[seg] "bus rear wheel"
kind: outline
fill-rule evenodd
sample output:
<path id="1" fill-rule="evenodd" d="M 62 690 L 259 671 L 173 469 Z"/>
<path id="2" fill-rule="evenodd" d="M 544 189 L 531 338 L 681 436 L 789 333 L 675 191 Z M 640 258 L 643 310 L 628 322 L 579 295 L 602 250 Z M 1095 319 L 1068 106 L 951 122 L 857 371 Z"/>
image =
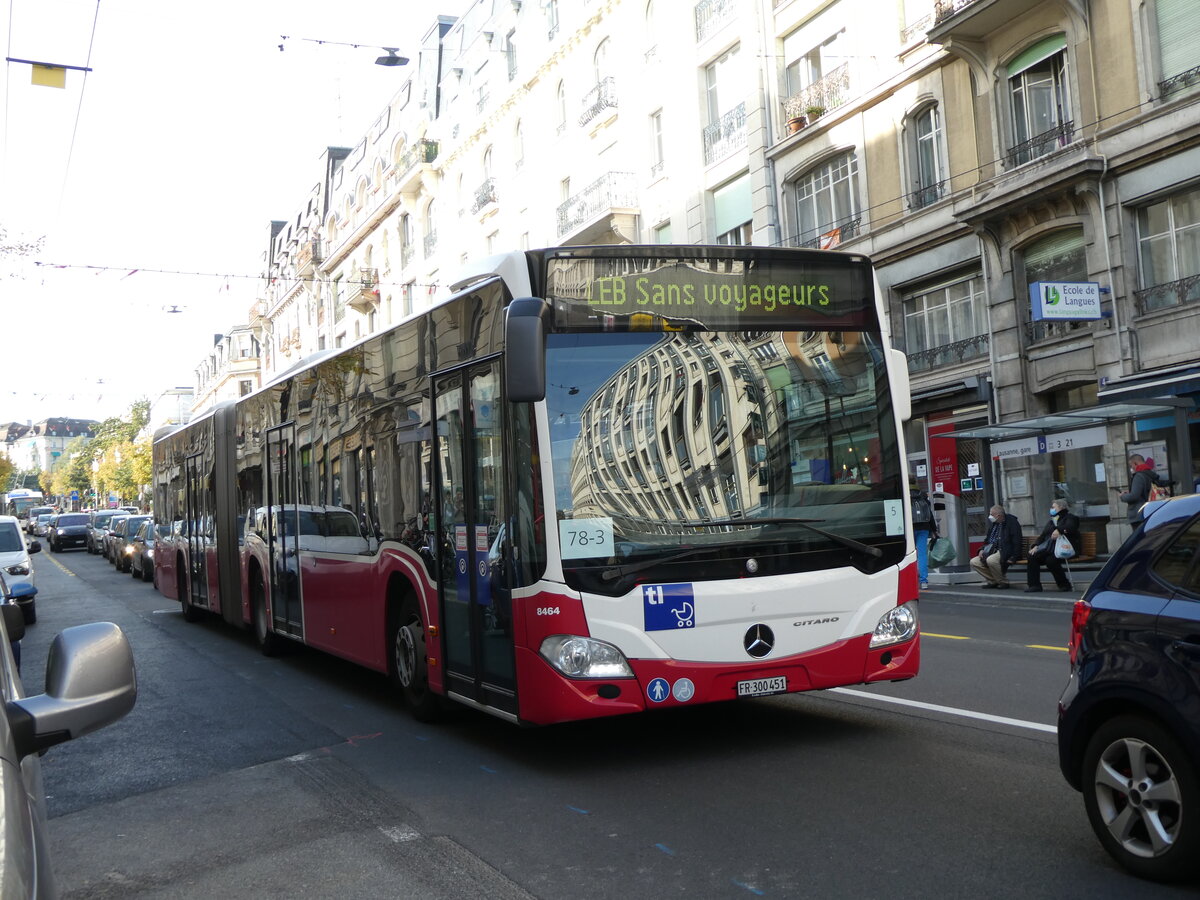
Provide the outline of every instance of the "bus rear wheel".
<path id="1" fill-rule="evenodd" d="M 393 622 L 390 640 L 390 676 L 403 695 L 412 715 L 419 721 L 432 722 L 438 717 L 441 707 L 439 697 L 429 688 L 426 655 L 425 632 L 415 597 L 407 594 L 401 602 L 399 614 Z"/>

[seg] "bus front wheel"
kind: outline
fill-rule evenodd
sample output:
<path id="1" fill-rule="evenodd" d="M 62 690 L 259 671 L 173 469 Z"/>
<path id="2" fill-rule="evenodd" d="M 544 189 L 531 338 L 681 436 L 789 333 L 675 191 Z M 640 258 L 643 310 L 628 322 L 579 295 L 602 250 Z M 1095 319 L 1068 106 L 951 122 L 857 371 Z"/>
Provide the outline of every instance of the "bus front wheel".
<path id="1" fill-rule="evenodd" d="M 399 616 L 394 620 L 391 635 L 390 673 L 393 681 L 400 689 L 412 714 L 418 721 L 429 722 L 437 718 L 440 708 L 439 697 L 429 688 L 426 656 L 425 631 L 415 597 L 407 594 L 401 602 Z"/>
<path id="2" fill-rule="evenodd" d="M 254 575 L 252 591 L 252 613 L 255 642 L 263 656 L 272 657 L 278 655 L 281 649 L 280 644 L 280 638 L 271 630 L 265 598 L 265 591 L 260 575 Z"/>

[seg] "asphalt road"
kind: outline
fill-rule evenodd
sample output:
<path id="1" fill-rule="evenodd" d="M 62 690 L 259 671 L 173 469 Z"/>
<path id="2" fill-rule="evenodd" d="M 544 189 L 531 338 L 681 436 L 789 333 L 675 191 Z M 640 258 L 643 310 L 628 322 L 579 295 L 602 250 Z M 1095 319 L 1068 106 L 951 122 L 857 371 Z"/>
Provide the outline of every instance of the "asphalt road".
<path id="1" fill-rule="evenodd" d="M 913 682 L 665 711 L 636 717 L 525 730 L 463 709 L 434 726 L 416 724 L 396 702 L 383 678 L 311 651 L 265 660 L 245 636 L 214 621 L 188 625 L 171 601 L 81 552 L 37 556 L 40 620 L 25 640 L 25 682 L 36 690 L 50 637 L 65 625 L 98 619 L 114 620 L 128 632 L 138 665 L 140 696 L 134 713 L 108 729 L 51 750 L 44 759 L 56 872 L 65 897 L 545 897 L 1003 897 L 1106 898 L 1195 896 L 1131 879 L 1108 860 L 1088 828 L 1080 799 L 1058 774 L 1053 729 L 1056 699 L 1067 677 L 1065 648 L 1072 596 L 937 588 L 922 597 L 923 671 Z"/>

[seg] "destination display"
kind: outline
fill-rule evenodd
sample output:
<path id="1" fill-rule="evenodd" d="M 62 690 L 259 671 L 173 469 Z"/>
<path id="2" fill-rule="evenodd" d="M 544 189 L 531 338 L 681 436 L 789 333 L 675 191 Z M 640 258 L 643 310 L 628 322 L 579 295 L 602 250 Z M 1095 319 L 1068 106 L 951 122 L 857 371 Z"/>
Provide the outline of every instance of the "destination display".
<path id="1" fill-rule="evenodd" d="M 547 261 L 547 298 L 553 305 L 555 330 L 632 330 L 669 331 L 706 330 L 836 328 L 871 330 L 876 322 L 869 263 L 858 257 L 839 257 L 837 264 L 817 264 L 797 259 L 795 263 L 764 259 L 729 259 L 715 258 L 676 259 L 603 256 L 578 258 L 554 258 Z"/>

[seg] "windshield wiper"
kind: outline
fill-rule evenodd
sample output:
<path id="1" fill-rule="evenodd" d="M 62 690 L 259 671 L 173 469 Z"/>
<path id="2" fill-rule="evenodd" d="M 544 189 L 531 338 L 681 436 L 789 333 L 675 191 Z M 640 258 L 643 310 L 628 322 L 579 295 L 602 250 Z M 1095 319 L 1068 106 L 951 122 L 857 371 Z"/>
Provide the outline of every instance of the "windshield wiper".
<path id="1" fill-rule="evenodd" d="M 815 533 L 875 558 L 881 557 L 883 553 L 878 547 L 865 544 L 848 537 L 816 527 L 812 523 L 826 521 L 821 519 L 809 519 L 786 517 L 756 517 L 754 518 L 717 520 L 701 523 L 692 523 L 690 527 L 726 526 L 739 525 L 799 525 Z"/>
<path id="2" fill-rule="evenodd" d="M 600 573 L 600 578 L 604 581 L 609 582 L 617 579 L 652 567 L 656 565 L 669 563 L 681 559 L 702 553 L 711 551 L 719 548 L 713 547 L 695 547 L 667 556 L 654 558 L 606 569 Z"/>

